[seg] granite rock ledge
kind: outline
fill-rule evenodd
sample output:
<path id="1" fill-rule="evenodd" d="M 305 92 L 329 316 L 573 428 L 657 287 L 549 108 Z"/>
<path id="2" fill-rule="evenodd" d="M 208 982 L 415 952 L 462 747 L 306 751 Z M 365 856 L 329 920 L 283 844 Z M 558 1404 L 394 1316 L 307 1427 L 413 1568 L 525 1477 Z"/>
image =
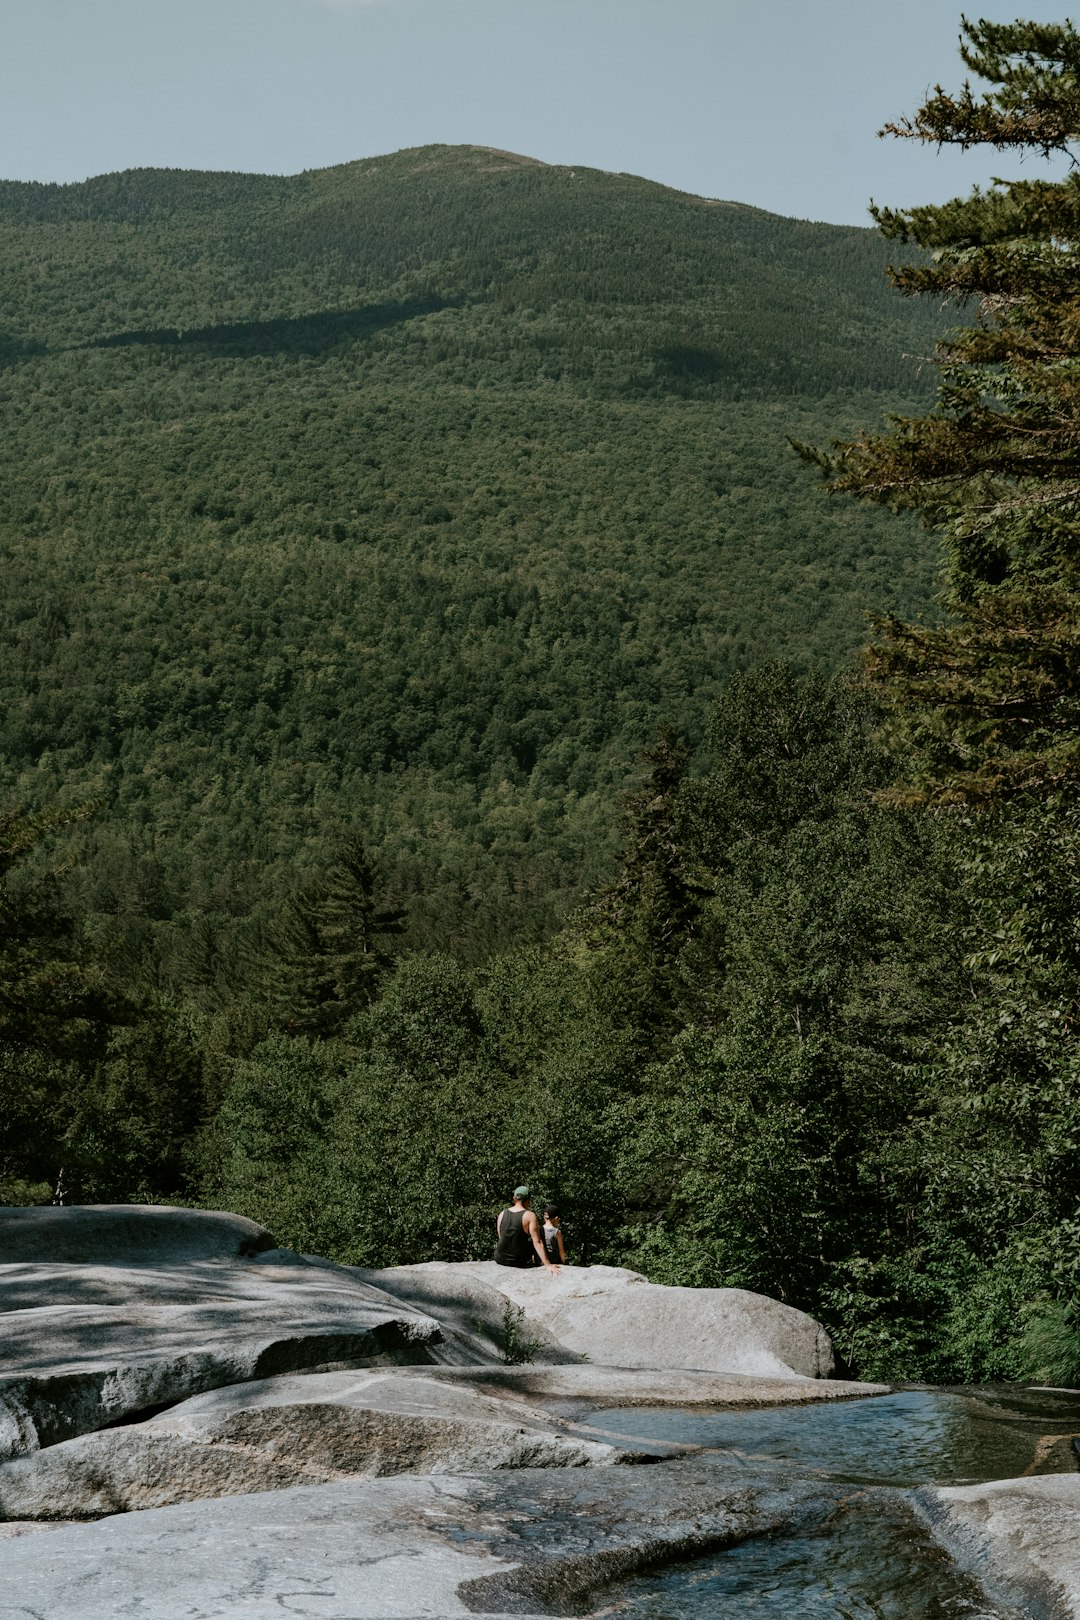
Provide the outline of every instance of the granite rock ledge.
<path id="1" fill-rule="evenodd" d="M 828 1489 L 720 1482 L 690 1445 L 644 1446 L 604 1427 L 601 1409 L 632 1404 L 756 1405 L 854 1398 L 882 1390 L 827 1378 L 832 1354 L 824 1330 L 799 1312 L 740 1290 L 659 1289 L 623 1268 L 567 1268 L 559 1275 L 508 1272 L 486 1262 L 365 1271 L 282 1250 L 263 1227 L 227 1213 L 128 1207 L 0 1211 L 0 1620 L 114 1620 L 259 1620 L 280 1610 L 325 1619 L 579 1612 L 610 1580 L 828 1512 Z M 508 1364 L 507 1321 L 533 1361 Z"/>

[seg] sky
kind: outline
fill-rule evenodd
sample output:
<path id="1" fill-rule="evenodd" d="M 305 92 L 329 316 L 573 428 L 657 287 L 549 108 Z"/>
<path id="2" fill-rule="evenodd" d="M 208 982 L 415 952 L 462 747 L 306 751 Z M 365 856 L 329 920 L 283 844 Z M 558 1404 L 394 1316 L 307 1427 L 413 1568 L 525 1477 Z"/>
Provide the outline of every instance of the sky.
<path id="1" fill-rule="evenodd" d="M 435 142 L 499 147 L 556 163 L 630 172 L 702 195 L 744 202 L 788 216 L 865 224 L 869 200 L 900 207 L 962 195 L 993 174 L 1039 173 L 1036 162 L 926 149 L 914 142 L 876 139 L 882 122 L 915 110 L 936 82 L 956 90 L 965 75 L 957 50 L 961 0 L 564 0 L 0 0 L 5 79 L 0 105 L 0 178 L 67 182 L 131 167 L 169 167 L 289 173 Z M 1020 0 L 966 0 L 971 14 L 1002 21 L 1027 13 Z"/>

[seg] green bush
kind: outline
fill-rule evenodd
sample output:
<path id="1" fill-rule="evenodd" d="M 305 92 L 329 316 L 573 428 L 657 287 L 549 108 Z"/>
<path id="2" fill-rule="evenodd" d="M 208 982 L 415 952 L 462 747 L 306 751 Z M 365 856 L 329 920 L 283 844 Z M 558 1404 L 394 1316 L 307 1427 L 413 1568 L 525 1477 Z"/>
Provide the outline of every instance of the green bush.
<path id="1" fill-rule="evenodd" d="M 1080 1388 L 1080 1318 L 1074 1305 L 1047 1301 L 1031 1307 L 1024 1329 L 1021 1346 L 1023 1370 L 1029 1380 L 1044 1384 L 1074 1389 Z"/>

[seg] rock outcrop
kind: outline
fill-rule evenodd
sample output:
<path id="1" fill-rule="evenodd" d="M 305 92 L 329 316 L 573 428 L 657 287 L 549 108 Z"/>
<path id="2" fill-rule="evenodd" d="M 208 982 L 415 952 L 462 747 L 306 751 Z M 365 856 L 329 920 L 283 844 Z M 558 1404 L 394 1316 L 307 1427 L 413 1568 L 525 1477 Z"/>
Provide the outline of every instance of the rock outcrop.
<path id="1" fill-rule="evenodd" d="M 437 1316 L 448 1309 L 490 1310 L 490 1292 L 525 1313 L 516 1336 L 532 1342 L 538 1359 L 548 1360 L 551 1348 L 587 1361 L 626 1368 L 676 1368 L 777 1378 L 826 1378 L 833 1369 L 832 1347 L 825 1329 L 804 1313 L 747 1290 L 669 1287 L 649 1284 L 640 1274 L 614 1266 L 564 1267 L 556 1276 L 544 1270 L 516 1270 L 487 1262 L 433 1263 L 360 1274 L 406 1304 Z"/>
<path id="2" fill-rule="evenodd" d="M 919 1493 L 919 1503 L 936 1534 L 964 1566 L 978 1570 L 984 1584 L 1012 1598 L 1022 1593 L 1030 1620 L 1080 1620 L 1080 1474 L 1066 1473 L 991 1482 L 972 1486 L 932 1488 Z"/>
<path id="3" fill-rule="evenodd" d="M 490 1472 L 524 1468 L 602 1466 L 636 1459 L 635 1451 L 594 1437 L 572 1423 L 550 1418 L 512 1395 L 486 1394 L 464 1381 L 454 1385 L 392 1372 L 372 1371 L 296 1375 L 234 1385 L 181 1403 L 154 1420 L 88 1434 L 0 1465 L 0 1518 L 11 1520 L 83 1519 L 189 1501 L 337 1481 L 353 1476 Z"/>
<path id="4" fill-rule="evenodd" d="M 329 1484 L 151 1510 L 0 1544 L 0 1620 L 221 1620 L 263 1620 L 281 1613 L 302 1620 L 414 1620 L 419 1617 L 580 1613 L 606 1584 L 675 1559 L 703 1553 L 788 1526 L 801 1512 L 822 1520 L 838 1494 L 828 1490 L 798 1493 L 740 1486 L 718 1491 L 712 1478 L 697 1480 L 681 1469 L 671 1477 L 656 1469 L 577 1470 L 571 1473 L 536 1470 L 461 1478 L 410 1477 Z"/>
<path id="5" fill-rule="evenodd" d="M 292 1371 L 425 1361 L 442 1334 L 437 1322 L 369 1286 L 342 1267 L 314 1264 L 276 1247 L 268 1232 L 240 1218 L 200 1211 L 121 1209 L 0 1211 L 0 1363 L 0 1459 L 15 1457 L 223 1386 Z M 43 1259 L 51 1231 L 60 1260 Z M 139 1221 L 146 1218 L 146 1243 L 138 1247 Z M 65 1236 L 64 1216 L 72 1217 L 72 1232 Z"/>
<path id="6" fill-rule="evenodd" d="M 566 1269 L 559 1275 L 509 1271 L 490 1263 L 418 1266 L 370 1274 L 281 1251 L 267 1231 L 239 1217 L 210 1212 L 122 1206 L 84 1209 L 0 1210 L 0 1305 L 4 1326 L 0 1355 L 0 1459 L 18 1457 L 121 1422 L 147 1418 L 192 1396 L 225 1386 L 292 1372 L 406 1364 L 493 1365 L 514 1354 L 553 1365 L 592 1362 L 631 1368 L 681 1368 L 785 1379 L 821 1376 L 832 1365 L 827 1336 L 803 1313 L 740 1290 L 655 1289 L 636 1274 L 615 1268 Z"/>
<path id="7" fill-rule="evenodd" d="M 490 1264 L 421 1266 L 369 1273 L 285 1251 L 257 1224 L 220 1213 L 130 1207 L 0 1211 L 0 1620 L 106 1620 L 123 1613 L 131 1620 L 261 1620 L 269 1613 L 337 1617 L 578 1612 L 593 1590 L 625 1575 L 827 1512 L 835 1492 L 821 1487 L 695 1472 L 694 1444 L 639 1442 L 605 1426 L 599 1409 L 638 1404 L 774 1404 L 875 1394 L 877 1387 L 827 1381 L 829 1341 L 807 1316 L 737 1290 L 659 1289 L 619 1268 L 565 1269 L 559 1277 L 505 1271 Z M 613 1466 L 679 1458 L 678 1472 Z"/>
<path id="8" fill-rule="evenodd" d="M 5 1267 L 16 1264 L 123 1266 L 127 1262 L 139 1265 L 180 1265 L 202 1261 L 229 1261 L 247 1258 L 277 1247 L 275 1239 L 259 1224 L 231 1213 L 141 1205 L 0 1208 L 0 1259 Z"/>

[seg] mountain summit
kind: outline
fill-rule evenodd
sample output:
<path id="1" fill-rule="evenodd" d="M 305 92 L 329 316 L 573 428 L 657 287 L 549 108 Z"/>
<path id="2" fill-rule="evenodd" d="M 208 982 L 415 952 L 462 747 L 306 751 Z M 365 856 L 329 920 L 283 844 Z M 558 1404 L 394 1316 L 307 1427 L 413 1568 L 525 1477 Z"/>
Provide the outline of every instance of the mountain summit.
<path id="1" fill-rule="evenodd" d="M 787 220 L 740 205 L 694 197 L 630 175 L 556 166 L 488 148 L 429 146 L 288 177 L 139 169 L 67 185 L 0 184 L 0 227 L 24 239 L 30 255 L 5 261 L 8 341 L 116 342 L 148 332 L 203 333 L 205 343 L 235 341 L 237 325 L 325 318 L 393 298 L 410 310 L 417 299 L 518 315 L 513 340 L 519 380 L 571 376 L 622 395 L 715 397 L 916 386 L 910 351 L 921 352 L 928 324 L 925 312 L 891 296 L 880 274 L 886 255 L 876 232 Z M 481 363 L 491 355 L 491 322 L 461 316 L 441 325 L 440 335 Z"/>

